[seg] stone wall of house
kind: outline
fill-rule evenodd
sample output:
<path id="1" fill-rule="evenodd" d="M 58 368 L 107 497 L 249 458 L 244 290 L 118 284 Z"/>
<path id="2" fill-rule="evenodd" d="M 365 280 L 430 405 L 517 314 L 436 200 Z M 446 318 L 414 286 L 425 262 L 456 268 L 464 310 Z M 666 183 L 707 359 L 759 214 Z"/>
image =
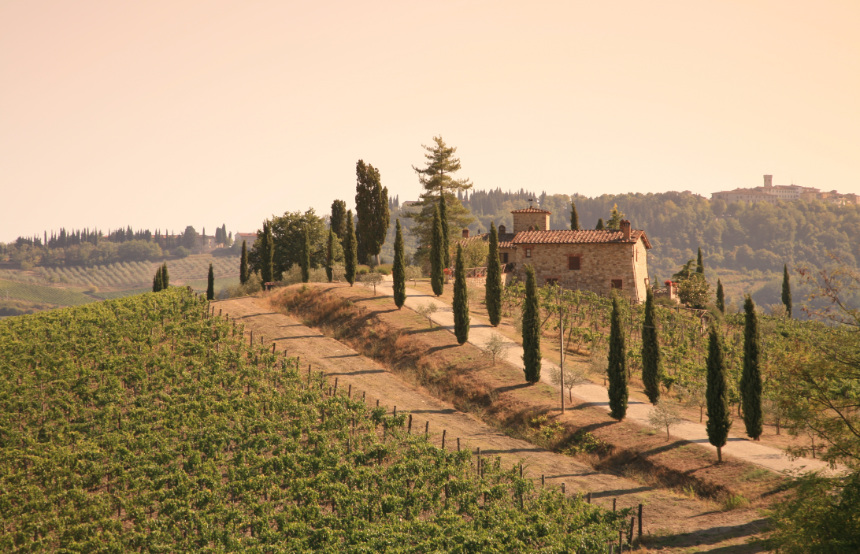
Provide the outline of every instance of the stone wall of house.
<path id="1" fill-rule="evenodd" d="M 626 243 L 606 243 L 518 245 L 512 257 L 516 264 L 514 271 L 519 279 L 525 280 L 525 266 L 529 264 L 534 267 L 538 285 L 542 286 L 550 280 L 556 280 L 563 288 L 588 290 L 605 295 L 611 294 L 613 280 L 621 280 L 621 293 L 635 302 L 644 302 L 646 294 L 647 262 L 647 254 L 644 244 L 641 240 L 634 244 Z M 568 256 L 580 256 L 580 270 L 569 269 Z M 530 249 L 531 257 L 526 255 Z"/>
<path id="2" fill-rule="evenodd" d="M 540 230 L 549 230 L 550 213 L 544 212 L 532 212 L 520 213 L 512 212 L 513 218 L 513 233 L 518 233 L 523 231 L 527 231 L 531 229 Z"/>

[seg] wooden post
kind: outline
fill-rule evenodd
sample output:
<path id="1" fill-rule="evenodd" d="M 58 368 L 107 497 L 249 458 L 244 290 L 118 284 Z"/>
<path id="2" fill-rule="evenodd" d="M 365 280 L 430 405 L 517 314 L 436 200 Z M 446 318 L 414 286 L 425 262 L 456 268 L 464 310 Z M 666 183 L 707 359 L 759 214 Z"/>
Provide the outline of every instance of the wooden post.
<path id="1" fill-rule="evenodd" d="M 253 330 L 251 330 L 250 333 L 249 346 L 253 346 Z"/>
<path id="2" fill-rule="evenodd" d="M 641 543 L 643 532 L 643 504 L 640 503 L 638 506 L 638 539 Z"/>
<path id="3" fill-rule="evenodd" d="M 308 385 L 310 385 L 311 379 L 311 364 L 309 364 L 308 369 L 308 375 L 307 379 L 308 381 Z"/>
<path id="4" fill-rule="evenodd" d="M 444 451 L 445 447 L 446 435 L 447 431 L 444 429 L 443 428 L 442 441 L 441 447 Z"/>
<path id="5" fill-rule="evenodd" d="M 379 405 L 379 401 L 380 402 L 378 398 L 376 402 L 376 406 L 378 409 Z"/>
<path id="6" fill-rule="evenodd" d="M 351 398 L 351 393 L 352 385 L 350 384 L 348 388 L 348 398 L 352 399 Z"/>
<path id="7" fill-rule="evenodd" d="M 273 341 L 272 346 L 272 354 L 275 355 L 276 351 L 276 345 Z"/>
<path id="8" fill-rule="evenodd" d="M 362 402 L 365 402 L 366 395 L 366 391 L 363 391 L 362 394 Z"/>
<path id="9" fill-rule="evenodd" d="M 411 413 L 410 412 L 408 419 L 408 434 L 411 434 L 412 422 L 413 417 Z"/>
<path id="10" fill-rule="evenodd" d="M 545 485 L 545 477 L 543 473 L 541 476 L 541 486 L 544 487 Z"/>
<path id="11" fill-rule="evenodd" d="M 634 526 L 636 518 L 635 517 L 631 517 L 630 524 L 628 532 L 628 544 L 632 545 L 633 541 L 633 538 Z"/>
<path id="12" fill-rule="evenodd" d="M 565 387 L 564 378 L 564 339 L 563 316 L 563 311 L 561 299 L 562 295 L 561 285 L 559 288 L 559 336 L 560 358 L 560 389 L 561 409 L 561 413 L 565 414 L 565 398 L 564 391 Z"/>
<path id="13" fill-rule="evenodd" d="M 521 462 L 519 465 L 519 473 L 521 479 L 523 476 L 523 465 Z"/>
<path id="14" fill-rule="evenodd" d="M 616 512 L 616 510 L 617 498 L 613 498 L 612 507 L 612 511 L 615 512 Z"/>
<path id="15" fill-rule="evenodd" d="M 337 394 L 338 382 L 338 377 L 336 377 L 334 385 L 334 389 L 333 392 L 335 396 Z"/>
<path id="16" fill-rule="evenodd" d="M 393 408 L 393 417 L 396 417 L 397 413 L 397 409 L 396 404 Z"/>
<path id="17" fill-rule="evenodd" d="M 457 452 L 461 451 L 460 450 L 460 439 L 458 436 L 457 441 Z"/>
<path id="18" fill-rule="evenodd" d="M 587 503 L 590 504 L 591 504 L 592 500 L 592 494 L 593 493 L 589 492 L 587 494 Z"/>
<path id="19" fill-rule="evenodd" d="M 562 482 L 561 486 L 562 494 L 565 495 L 566 493 L 566 483 L 564 482 Z"/>
<path id="20" fill-rule="evenodd" d="M 426 439 L 429 435 L 429 420 L 425 422 L 425 437 Z"/>

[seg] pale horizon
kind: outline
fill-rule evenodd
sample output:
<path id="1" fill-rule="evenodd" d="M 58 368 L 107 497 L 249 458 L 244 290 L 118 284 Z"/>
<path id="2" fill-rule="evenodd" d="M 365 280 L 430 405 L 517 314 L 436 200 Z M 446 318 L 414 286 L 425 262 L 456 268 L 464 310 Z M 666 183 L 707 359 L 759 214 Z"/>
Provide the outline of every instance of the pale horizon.
<path id="1" fill-rule="evenodd" d="M 776 185 L 793 184 L 860 194 L 860 2 L 794 2 L 547 2 L 535 4 L 488 2 L 415 4 L 398 2 L 264 2 L 146 3 L 29 1 L 0 3 L 0 241 L 65 229 L 126 227 L 181 232 L 187 224 L 211 234 L 223 223 L 230 232 L 252 232 L 269 216 L 312 208 L 325 215 L 335 198 L 354 206 L 355 163 L 360 158 L 380 169 L 383 184 L 402 201 L 417 199 L 421 189 L 412 167 L 424 165 L 423 148 L 436 134 L 458 149 L 463 171 L 477 189 L 528 190 L 558 194 L 642 193 L 686 190 L 708 197 L 715 191 L 762 185 L 762 174 L 772 174 Z"/>

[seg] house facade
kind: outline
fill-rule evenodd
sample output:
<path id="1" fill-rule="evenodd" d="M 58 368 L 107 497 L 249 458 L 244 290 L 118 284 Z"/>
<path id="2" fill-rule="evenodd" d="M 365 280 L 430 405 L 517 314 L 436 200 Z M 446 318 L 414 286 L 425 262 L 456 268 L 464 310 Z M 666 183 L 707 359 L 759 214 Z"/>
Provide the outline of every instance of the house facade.
<path id="1" fill-rule="evenodd" d="M 633 230 L 629 221 L 623 219 L 619 230 L 549 230 L 550 212 L 532 207 L 513 211 L 513 233 L 509 233 L 501 226 L 499 230 L 500 257 L 507 270 L 519 279 L 524 280 L 526 264 L 534 268 L 538 285 L 556 283 L 567 289 L 582 289 L 609 296 L 614 289 L 634 302 L 644 302 L 649 281 L 647 267 L 647 252 L 652 246 L 644 230 Z"/>

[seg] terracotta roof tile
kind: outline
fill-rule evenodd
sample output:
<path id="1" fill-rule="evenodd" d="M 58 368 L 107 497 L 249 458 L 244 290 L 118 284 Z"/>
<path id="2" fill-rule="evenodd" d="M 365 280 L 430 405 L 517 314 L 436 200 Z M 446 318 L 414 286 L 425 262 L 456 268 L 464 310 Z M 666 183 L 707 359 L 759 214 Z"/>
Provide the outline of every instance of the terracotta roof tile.
<path id="1" fill-rule="evenodd" d="M 543 213 L 550 214 L 550 211 L 537 208 L 530 207 L 528 208 L 520 209 L 511 211 L 512 214 L 521 213 Z"/>
<path id="2" fill-rule="evenodd" d="M 646 247 L 650 249 L 651 245 L 644 231 L 640 230 L 631 230 L 631 241 L 624 241 L 622 231 L 596 230 L 553 230 L 539 231 L 524 231 L 516 234 L 511 242 L 515 245 L 520 244 L 570 244 L 593 243 L 634 243 L 642 238 Z"/>

